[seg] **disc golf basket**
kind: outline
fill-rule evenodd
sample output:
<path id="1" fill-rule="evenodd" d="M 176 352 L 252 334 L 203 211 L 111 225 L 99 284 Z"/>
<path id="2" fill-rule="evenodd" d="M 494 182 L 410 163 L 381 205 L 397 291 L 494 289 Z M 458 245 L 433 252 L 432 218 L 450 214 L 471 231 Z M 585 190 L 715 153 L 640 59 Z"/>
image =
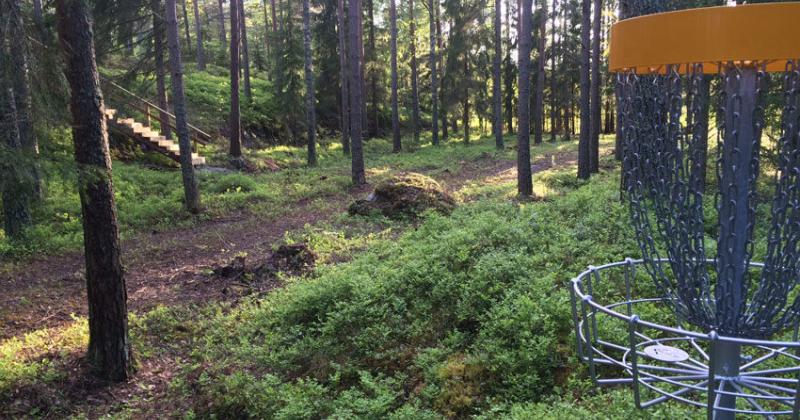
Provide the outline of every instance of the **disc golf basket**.
<path id="1" fill-rule="evenodd" d="M 610 69 L 616 72 L 623 154 L 623 185 L 642 258 L 591 267 L 572 280 L 572 305 L 578 355 L 587 365 L 592 380 L 600 384 L 630 384 L 637 407 L 645 408 L 670 400 L 706 408 L 709 418 L 733 418 L 738 414 L 771 417 L 790 415 L 797 419 L 800 406 L 800 342 L 797 335 L 800 322 L 800 84 L 800 3 L 772 3 L 768 4 L 705 8 L 657 14 L 623 20 L 612 27 Z M 765 118 L 767 103 L 780 111 L 776 118 Z M 716 142 L 708 145 L 709 131 L 716 131 Z M 706 168 L 709 153 L 717 158 Z M 761 159 L 770 152 L 772 160 Z"/>

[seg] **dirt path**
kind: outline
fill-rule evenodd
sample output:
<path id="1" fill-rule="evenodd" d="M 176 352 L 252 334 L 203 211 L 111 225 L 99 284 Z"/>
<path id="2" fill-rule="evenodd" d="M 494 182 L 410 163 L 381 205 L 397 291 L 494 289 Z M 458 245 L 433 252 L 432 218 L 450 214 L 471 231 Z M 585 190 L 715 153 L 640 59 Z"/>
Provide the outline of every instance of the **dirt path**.
<path id="1" fill-rule="evenodd" d="M 344 211 L 352 200 L 363 197 L 370 187 L 365 187 L 322 198 L 326 202 L 321 210 L 318 202 L 306 200 L 298 203 L 282 218 L 267 219 L 252 214 L 240 213 L 201 223 L 191 229 L 143 234 L 123 242 L 123 261 L 125 265 L 129 307 L 132 311 L 143 312 L 156 306 L 218 301 L 225 299 L 225 286 L 205 274 L 212 265 L 227 263 L 237 254 L 245 252 L 256 260 L 267 255 L 274 245 L 282 241 L 286 233 L 329 220 Z M 79 252 L 71 252 L 63 255 L 46 257 L 14 265 L 0 272 L 0 341 L 45 327 L 56 327 L 72 320 L 72 314 L 85 316 L 87 311 L 83 275 L 83 255 Z M 432 174 L 434 178 L 444 183 L 452 193 L 472 181 L 487 179 L 493 182 L 511 180 L 516 177 L 515 163 L 486 154 L 473 161 L 462 161 L 457 171 Z M 575 161 L 575 151 L 541 156 L 532 165 L 534 172 L 571 164 Z"/>

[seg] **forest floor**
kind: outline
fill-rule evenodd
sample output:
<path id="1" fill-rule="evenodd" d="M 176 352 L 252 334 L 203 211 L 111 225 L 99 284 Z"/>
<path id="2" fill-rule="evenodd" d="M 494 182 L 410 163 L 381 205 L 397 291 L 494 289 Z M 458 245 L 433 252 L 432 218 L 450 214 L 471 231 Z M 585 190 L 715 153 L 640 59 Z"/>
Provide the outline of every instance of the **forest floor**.
<path id="1" fill-rule="evenodd" d="M 247 266 L 254 266 L 267 259 L 277 246 L 293 241 L 305 230 L 316 227 L 361 235 L 387 232 L 392 235 L 414 224 L 396 225 L 384 220 L 373 223 L 360 223 L 354 218 L 342 217 L 351 201 L 368 195 L 371 185 L 325 196 L 324 201 L 303 199 L 293 203 L 287 217 L 269 218 L 244 210 L 199 223 L 191 228 L 138 234 L 122 242 L 130 312 L 144 314 L 160 307 L 183 307 L 221 302 L 233 305 L 248 291 L 236 289 L 236 284 L 213 274 L 214 268 L 228 265 L 236 256 L 246 256 Z M 61 331 L 87 314 L 82 252 L 73 251 L 57 255 L 41 257 L 6 265 L 0 269 L 0 344 L 45 331 Z M 159 405 L 171 403 L 160 399 L 178 368 L 177 363 L 189 349 L 177 350 L 171 346 L 157 357 L 139 357 L 139 368 L 134 380 L 126 384 L 112 387 L 97 383 L 80 374 L 68 375 L 57 392 L 46 392 L 36 386 L 16 390 L 11 398 L 21 411 L 40 405 L 44 411 L 37 414 L 45 416 L 59 414 L 47 411 L 62 404 L 46 400 L 55 398 L 70 401 L 67 405 L 84 407 L 77 410 L 92 418 L 113 411 L 115 407 L 134 405 L 137 412 L 159 413 Z M 516 179 L 515 161 L 505 156 L 485 153 L 472 160 L 459 162 L 456 170 L 439 170 L 427 166 L 397 172 L 417 172 L 430 175 L 456 196 L 469 185 L 511 183 Z M 563 147 L 543 153 L 534 149 L 533 173 L 550 169 L 574 166 L 577 160 L 576 146 Z M 77 373 L 83 368 L 81 351 L 66 357 L 58 357 L 54 348 L 49 351 L 36 350 L 40 358 L 60 359 L 61 368 Z M 268 284 L 259 285 L 258 293 L 265 293 L 284 281 L 278 278 Z M 352 250 L 330 258 L 330 264 L 347 260 Z M 150 337 L 151 345 L 159 346 L 158 337 Z M 5 414 L 21 412 L 10 406 Z"/>

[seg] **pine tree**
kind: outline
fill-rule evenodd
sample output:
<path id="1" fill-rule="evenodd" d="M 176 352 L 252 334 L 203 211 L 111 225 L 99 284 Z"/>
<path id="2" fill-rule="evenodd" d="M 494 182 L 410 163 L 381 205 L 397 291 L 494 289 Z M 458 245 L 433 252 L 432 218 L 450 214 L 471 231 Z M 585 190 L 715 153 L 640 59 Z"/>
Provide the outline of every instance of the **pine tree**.
<path id="1" fill-rule="evenodd" d="M 5 232 L 11 239 L 18 240 L 23 238 L 25 231 L 32 223 L 30 205 L 32 194 L 30 186 L 29 172 L 23 158 L 24 154 L 20 130 L 20 121 L 13 83 L 17 69 L 13 64 L 14 59 L 11 53 L 12 45 L 16 39 L 11 36 L 16 32 L 15 27 L 18 22 L 15 16 L 19 11 L 19 4 L 9 0 L 0 0 L 0 59 L 0 129 L 0 135 L 3 140 L 0 144 L 0 157 L 2 157 L 0 187 L 2 191 L 3 216 Z"/>
<path id="2" fill-rule="evenodd" d="M 590 131 L 590 171 L 593 173 L 599 173 L 599 141 L 601 122 L 601 114 L 600 91 L 601 87 L 600 60 L 600 34 L 601 14 L 602 0 L 593 0 L 592 42 L 591 63 L 591 83 L 590 88 L 591 92 L 590 105 Z"/>
<path id="3" fill-rule="evenodd" d="M 248 102 L 252 101 L 252 92 L 250 72 L 250 62 L 246 20 L 246 11 L 244 7 L 244 0 L 238 0 L 238 5 L 237 10 L 239 13 L 238 23 L 241 30 L 240 38 L 242 55 L 241 60 L 241 66 L 243 70 L 244 90 L 246 98 Z"/>
<path id="4" fill-rule="evenodd" d="M 219 34 L 220 42 L 223 47 L 227 44 L 227 40 L 225 24 L 225 17 L 223 4 L 223 0 L 218 0 L 218 14 L 219 30 Z"/>
<path id="5" fill-rule="evenodd" d="M 350 154 L 350 118 L 348 68 L 347 29 L 345 15 L 345 0 L 337 0 L 337 27 L 340 75 L 340 126 L 342 138 L 342 144 L 343 152 L 346 156 Z"/>
<path id="6" fill-rule="evenodd" d="M 408 0 L 409 26 L 409 31 L 410 45 L 409 50 L 411 67 L 412 111 L 413 138 L 415 143 L 419 141 L 420 133 L 420 110 L 418 90 L 418 71 L 416 55 L 416 28 L 414 4 L 414 0 Z"/>
<path id="7" fill-rule="evenodd" d="M 390 25 L 391 37 L 391 96 L 393 152 L 397 153 L 401 151 L 402 147 L 400 131 L 398 95 L 398 79 L 397 56 L 397 40 L 398 36 L 397 25 L 397 14 L 395 0 L 389 0 Z"/>
<path id="8" fill-rule="evenodd" d="M 532 14 L 532 0 L 521 0 L 520 17 L 519 50 L 518 65 L 519 71 L 518 126 L 518 140 L 517 161 L 518 183 L 518 195 L 529 198 L 533 193 L 531 166 L 530 143 L 530 62 L 532 34 L 531 22 Z"/>
<path id="9" fill-rule="evenodd" d="M 429 0 L 428 4 L 429 18 L 429 37 L 430 53 L 429 64 L 431 75 L 431 98 L 432 130 L 432 145 L 439 145 L 438 112 L 438 86 L 437 61 L 435 30 L 436 30 L 435 17 L 434 0 Z"/>
<path id="10" fill-rule="evenodd" d="M 539 11 L 539 27 L 537 51 L 537 72 L 535 96 L 534 117 L 534 144 L 541 144 L 543 140 L 544 118 L 545 114 L 544 107 L 545 69 L 546 55 L 545 57 L 547 39 L 546 28 L 548 18 L 547 1 L 541 1 L 541 7 Z"/>
<path id="11" fill-rule="evenodd" d="M 240 37 L 241 31 L 239 27 L 240 14 L 238 8 L 239 4 L 239 0 L 232 0 L 230 3 L 231 28 L 230 45 L 230 72 L 231 88 L 229 142 L 229 155 L 233 166 L 238 167 L 242 167 L 244 162 L 242 156 L 240 102 L 239 90 L 240 74 Z"/>
<path id="12" fill-rule="evenodd" d="M 56 0 L 56 11 L 58 33 L 66 59 L 65 75 L 71 91 L 70 108 L 72 119 L 72 133 L 78 173 L 78 186 L 82 212 L 89 314 L 89 344 L 87 357 L 95 373 L 102 378 L 113 381 L 126 381 L 132 372 L 132 353 L 128 334 L 127 299 L 123 268 L 120 259 L 120 247 L 103 99 L 99 84 L 89 6 L 87 0 Z"/>
<path id="13" fill-rule="evenodd" d="M 501 0 L 495 0 L 494 9 L 494 47 L 495 49 L 493 61 L 493 130 L 495 138 L 496 147 L 499 149 L 504 149 L 502 113 L 501 64 L 502 49 L 501 40 Z"/>
<path id="14" fill-rule="evenodd" d="M 362 139 L 362 117 L 363 107 L 362 82 L 363 78 L 362 69 L 362 53 L 361 30 L 362 26 L 361 11 L 361 0 L 350 0 L 348 9 L 349 41 L 349 78 L 350 108 L 351 158 L 351 165 L 352 181 L 354 185 L 359 186 L 366 183 Z"/>
<path id="15" fill-rule="evenodd" d="M 193 0 L 193 11 L 195 23 L 196 43 L 197 43 L 196 50 L 196 57 L 198 70 L 204 71 L 206 67 L 205 58 L 205 52 L 203 44 L 202 32 L 200 19 L 199 8 L 199 0 Z"/>
<path id="16" fill-rule="evenodd" d="M 590 25 L 590 0 L 581 0 L 581 53 L 580 76 L 580 134 L 578 164 L 578 177 L 582 179 L 589 179 L 591 170 L 590 143 L 591 142 L 590 115 Z"/>
<path id="17" fill-rule="evenodd" d="M 315 166 L 317 163 L 316 146 L 316 118 L 315 107 L 316 103 L 315 96 L 315 89 L 312 57 L 310 11 L 309 8 L 309 0 L 303 0 L 303 23 L 304 45 L 304 69 L 306 89 L 306 103 L 307 145 L 308 150 L 307 159 L 308 166 Z"/>
<path id="18" fill-rule="evenodd" d="M 190 28 L 186 3 L 187 0 L 182 0 L 181 5 L 182 3 L 184 30 L 187 48 L 190 54 L 192 54 L 192 43 L 190 35 Z"/>
<path id="19" fill-rule="evenodd" d="M 176 6 L 176 0 L 166 0 L 167 33 L 171 72 L 171 83 L 176 124 L 176 133 L 178 138 L 181 158 L 181 169 L 184 189 L 185 207 L 189 212 L 195 214 L 200 212 L 200 200 L 198 187 L 194 172 L 191 141 L 189 135 L 183 80 L 183 67 L 180 46 Z"/>
<path id="20" fill-rule="evenodd" d="M 164 61 L 164 48 L 165 26 L 163 18 L 163 12 L 164 8 L 161 0 L 151 0 L 152 24 L 156 81 L 156 90 L 159 113 L 160 130 L 166 139 L 172 139 L 172 131 L 170 127 L 170 117 L 168 111 L 168 103 L 166 87 L 166 67 Z"/>

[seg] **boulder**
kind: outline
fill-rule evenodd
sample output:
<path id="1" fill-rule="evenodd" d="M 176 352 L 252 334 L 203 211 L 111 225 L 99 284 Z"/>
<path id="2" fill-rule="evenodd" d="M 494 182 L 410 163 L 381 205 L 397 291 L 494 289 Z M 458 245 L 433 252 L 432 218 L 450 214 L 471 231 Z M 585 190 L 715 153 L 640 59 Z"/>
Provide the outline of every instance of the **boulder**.
<path id="1" fill-rule="evenodd" d="M 348 210 L 351 215 L 369 215 L 380 214 L 392 218 L 418 218 L 425 210 L 432 209 L 444 214 L 448 214 L 456 207 L 456 203 L 452 196 L 448 194 L 440 184 L 430 177 L 415 173 L 408 173 L 393 177 L 379 184 L 366 200 L 358 200 L 351 204 Z"/>

